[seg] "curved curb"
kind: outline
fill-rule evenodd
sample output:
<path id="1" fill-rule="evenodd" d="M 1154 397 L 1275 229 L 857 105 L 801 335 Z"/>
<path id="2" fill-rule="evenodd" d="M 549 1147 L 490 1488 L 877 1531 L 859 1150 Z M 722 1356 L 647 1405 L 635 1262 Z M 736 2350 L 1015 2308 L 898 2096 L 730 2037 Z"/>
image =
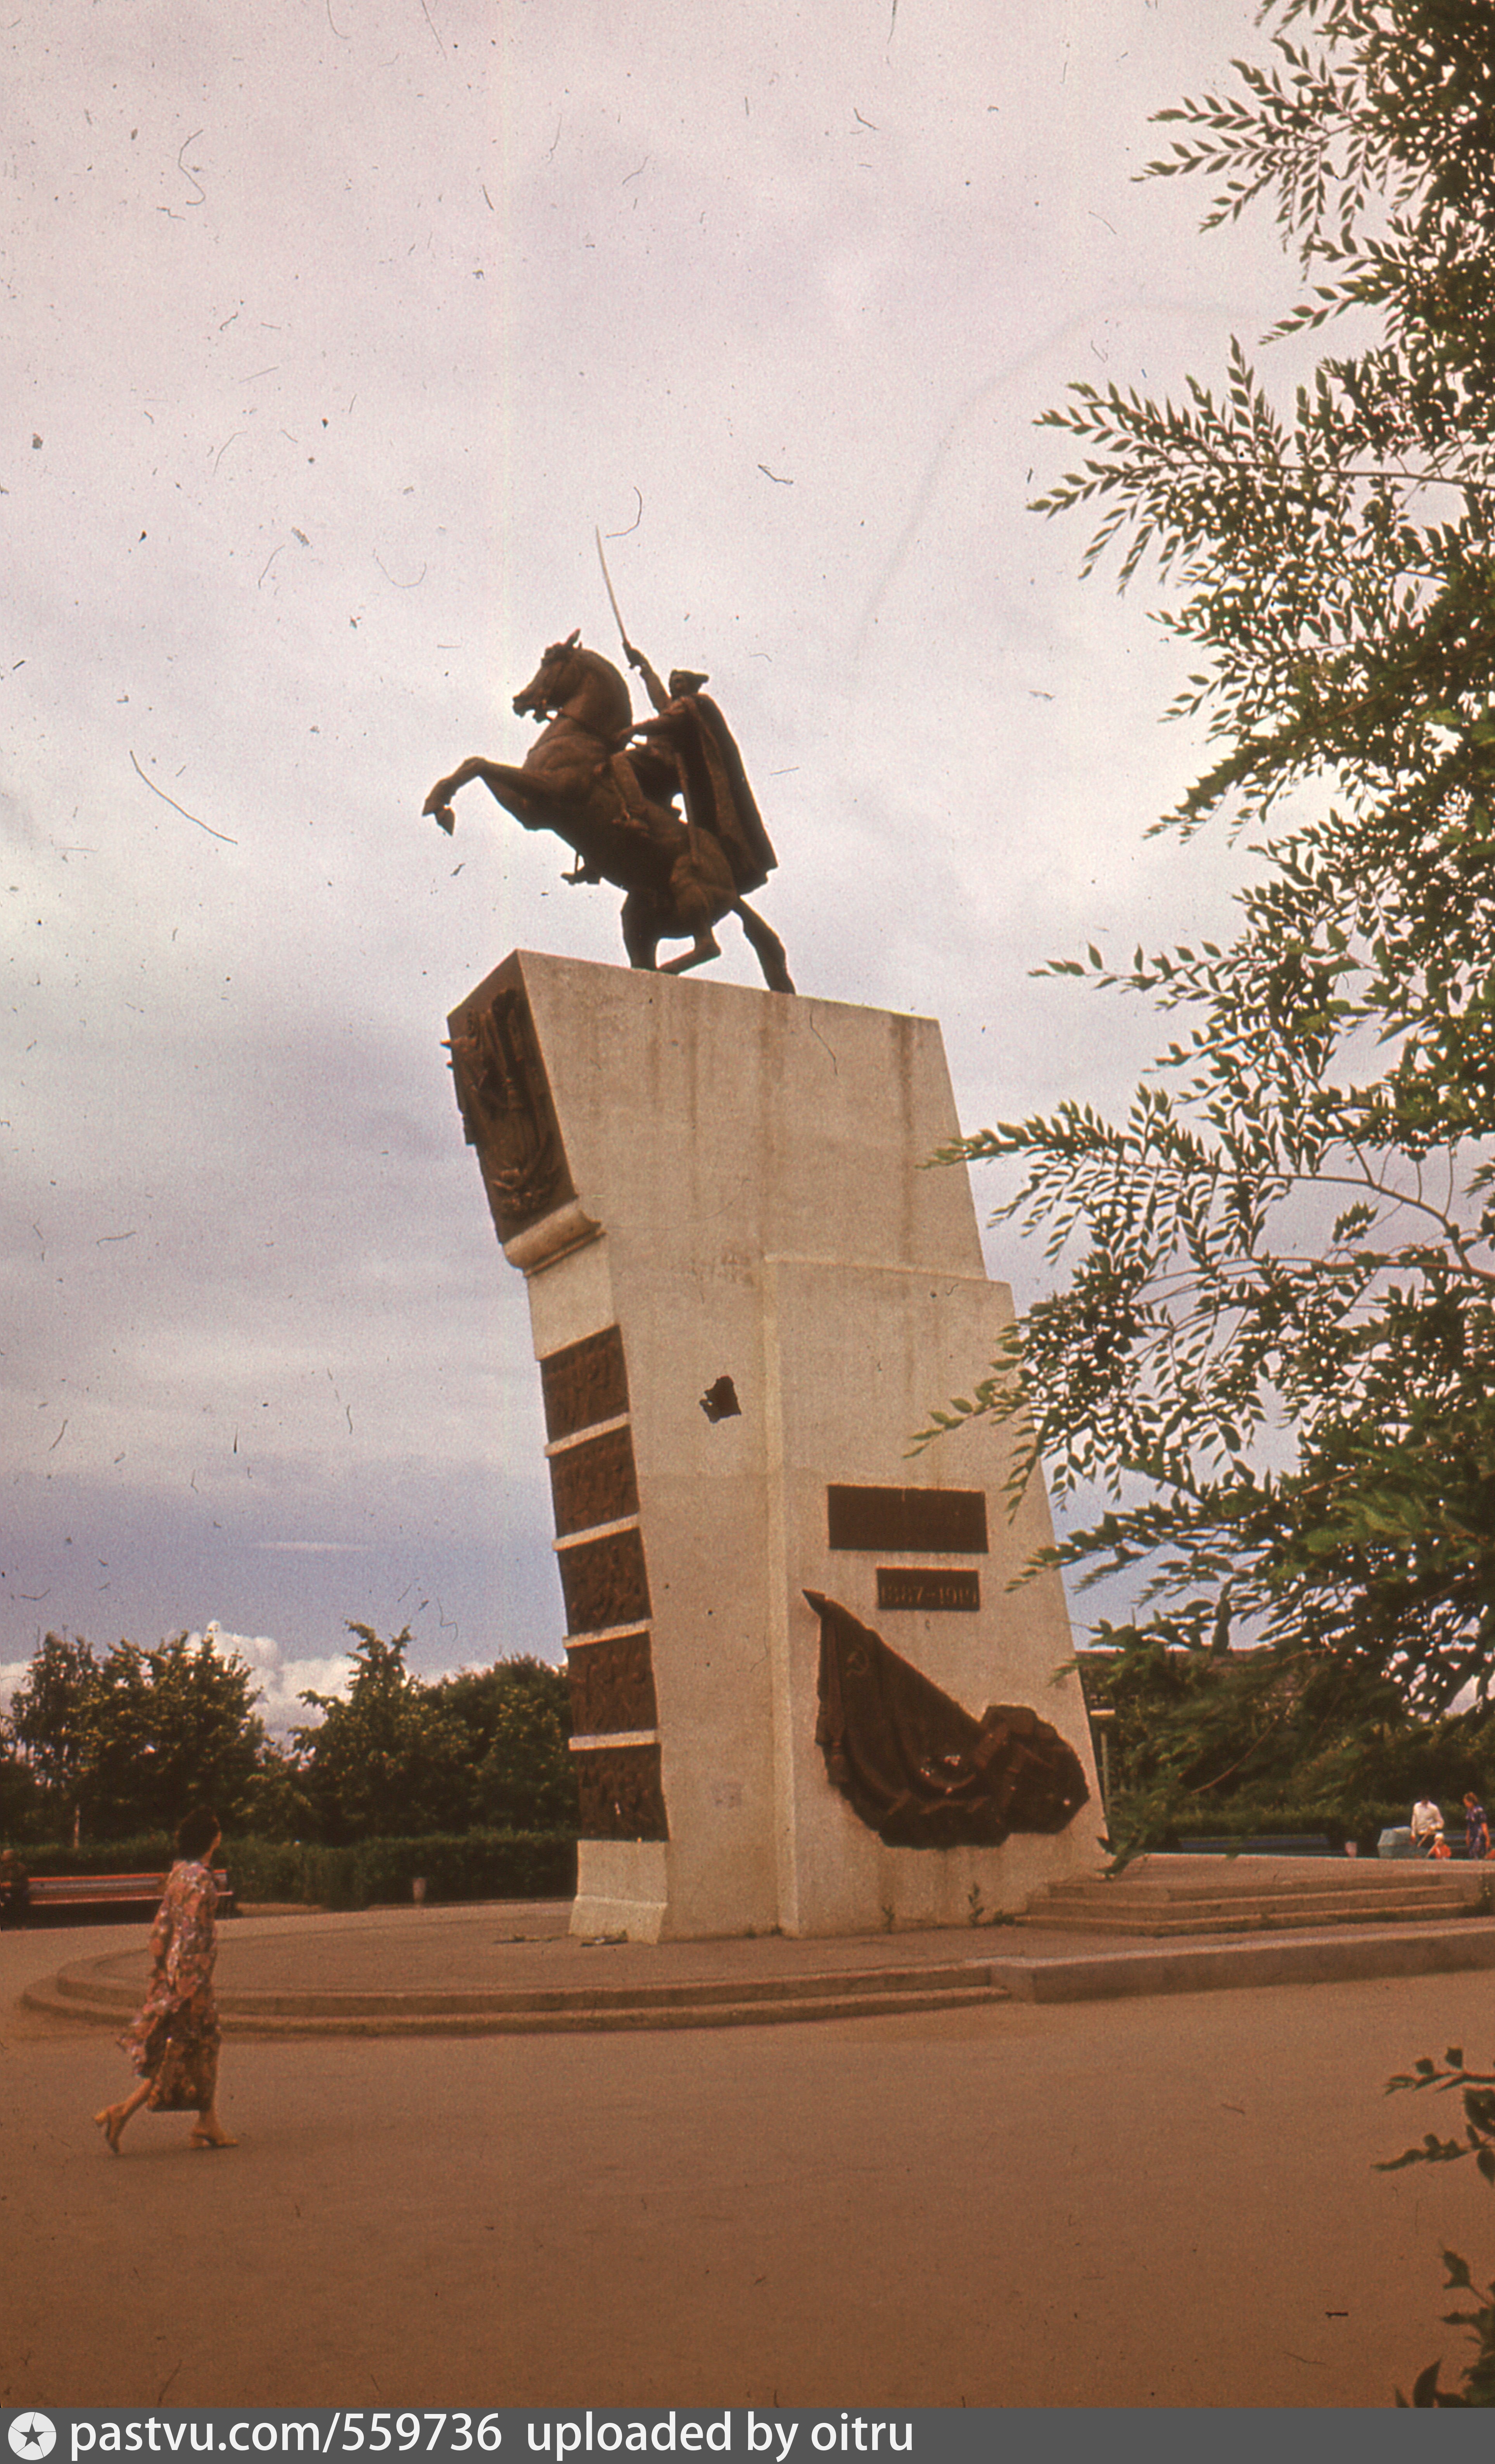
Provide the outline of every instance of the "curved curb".
<path id="1" fill-rule="evenodd" d="M 219 1994 L 226 2034 L 240 2038 L 510 2036 L 758 2026 L 937 2013 L 1013 2002 L 1075 2002 L 1495 1969 L 1495 1927 L 1452 1915 L 1440 1922 L 1242 1933 L 1233 1938 L 1110 1941 L 1098 1936 L 1023 1952 L 1017 1946 L 970 1957 L 859 1969 L 671 1980 L 668 1973 L 629 1984 L 458 1989 L 407 1992 L 281 1989 Z M 142 1981 L 117 1973 L 131 1953 L 77 1963 L 21 1993 L 23 2006 L 55 2021 L 120 2033 L 137 2006 Z"/>
<path id="2" fill-rule="evenodd" d="M 217 2006 L 225 2035 L 240 2037 L 500 2035 L 763 2025 L 948 2010 L 1009 1999 L 1010 1988 L 997 1980 L 987 1961 L 910 1968 L 635 1986 L 435 1991 L 420 1994 L 328 1991 L 220 1993 Z M 139 2000 L 139 1989 L 101 1972 L 114 1963 L 105 1958 L 76 1965 L 20 1995 L 25 2008 L 75 2024 L 119 2031 L 127 2023 Z"/>

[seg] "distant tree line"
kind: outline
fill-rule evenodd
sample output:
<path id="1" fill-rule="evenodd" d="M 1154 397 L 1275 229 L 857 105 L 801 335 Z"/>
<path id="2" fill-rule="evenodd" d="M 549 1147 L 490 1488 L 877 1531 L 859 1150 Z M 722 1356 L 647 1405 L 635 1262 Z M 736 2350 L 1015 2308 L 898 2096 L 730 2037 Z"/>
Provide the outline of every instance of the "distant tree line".
<path id="1" fill-rule="evenodd" d="M 1452 1820 L 1467 1789 L 1486 1802 L 1495 1774 L 1495 1710 L 1487 1703 L 1433 1720 L 1416 1717 L 1392 1679 L 1357 1700 L 1358 1720 L 1342 1720 L 1337 1703 L 1270 1650 L 1232 1648 L 1222 1637 L 1203 1652 L 1154 1639 L 1141 1647 L 1083 1650 L 1077 1661 L 1088 1708 L 1105 1720 L 1113 1827 L 1119 1837 L 1147 1837 L 1165 1847 L 1199 1837 L 1316 1834 L 1373 1854 L 1381 1828 L 1408 1822 L 1414 1799 L 1432 1794 Z"/>
<path id="2" fill-rule="evenodd" d="M 564 1672 L 527 1656 L 426 1683 L 407 1668 L 409 1629 L 385 1641 L 369 1626 L 352 1623 L 354 1674 L 346 1697 L 305 1692 L 310 1717 L 282 1743 L 266 1735 L 253 1671 L 239 1654 L 180 1633 L 149 1650 L 124 1639 L 100 1654 L 83 1638 L 48 1633 L 0 1722 L 0 1838 L 99 1843 L 170 1831 L 189 1803 L 210 1802 L 231 1834 L 341 1846 L 365 1840 L 482 1831 L 574 1831 L 578 1815 Z"/>

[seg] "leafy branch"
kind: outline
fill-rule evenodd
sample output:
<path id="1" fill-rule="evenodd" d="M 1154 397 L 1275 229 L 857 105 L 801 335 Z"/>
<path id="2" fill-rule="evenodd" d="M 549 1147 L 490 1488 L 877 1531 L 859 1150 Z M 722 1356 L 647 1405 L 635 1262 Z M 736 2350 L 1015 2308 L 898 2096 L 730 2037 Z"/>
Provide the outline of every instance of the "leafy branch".
<path id="1" fill-rule="evenodd" d="M 1465 2123 L 1462 2138 L 1445 2139 L 1430 2130 L 1420 2145 L 1375 2167 L 1382 2171 L 1396 2171 L 1417 2164 L 1449 2164 L 1472 2158 L 1484 2181 L 1495 2186 L 1495 2072 L 1481 2073 L 1468 2068 L 1462 2046 L 1447 2048 L 1440 2064 L 1428 2057 L 1419 2057 L 1412 2071 L 1389 2080 L 1387 2094 L 1402 2091 L 1460 2092 Z M 1443 2323 L 1468 2328 L 1475 2339 L 1476 2355 L 1466 2371 L 1462 2395 L 1439 2387 L 1440 2364 L 1430 2365 L 1414 2383 L 1412 2407 L 1472 2408 L 1495 2406 L 1495 2281 L 1483 2290 L 1475 2284 L 1467 2261 L 1446 2248 L 1441 2254 L 1445 2271 L 1445 2290 L 1471 2294 L 1477 2306 L 1443 2314 Z M 1405 2409 L 1408 2402 L 1397 2389 L 1396 2404 Z"/>

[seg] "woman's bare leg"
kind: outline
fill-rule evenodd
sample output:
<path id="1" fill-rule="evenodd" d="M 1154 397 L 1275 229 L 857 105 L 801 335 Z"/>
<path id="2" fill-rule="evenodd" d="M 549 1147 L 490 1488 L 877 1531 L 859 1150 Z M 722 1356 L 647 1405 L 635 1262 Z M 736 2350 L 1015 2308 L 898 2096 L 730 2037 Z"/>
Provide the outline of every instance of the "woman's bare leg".
<path id="1" fill-rule="evenodd" d="M 189 2136 L 189 2146 L 226 2148 L 237 2145 L 237 2140 L 226 2131 L 217 2114 L 215 2101 L 208 2107 L 199 2111 L 198 2121 Z"/>
<path id="2" fill-rule="evenodd" d="M 236 2140 L 224 2129 L 216 2109 L 217 2056 L 215 2051 L 209 2067 L 201 2080 L 200 2093 L 206 2092 L 207 2101 L 199 2105 L 197 2122 L 189 2136 L 188 2145 L 195 2148 L 223 2148 L 237 2145 Z"/>
<path id="3" fill-rule="evenodd" d="M 150 2095 L 152 2082 L 147 2079 L 123 2101 L 104 2108 L 94 2117 L 95 2123 L 103 2130 L 109 2151 L 116 2156 L 120 2153 L 120 2142 L 124 2126 L 133 2115 L 146 2101 Z"/>

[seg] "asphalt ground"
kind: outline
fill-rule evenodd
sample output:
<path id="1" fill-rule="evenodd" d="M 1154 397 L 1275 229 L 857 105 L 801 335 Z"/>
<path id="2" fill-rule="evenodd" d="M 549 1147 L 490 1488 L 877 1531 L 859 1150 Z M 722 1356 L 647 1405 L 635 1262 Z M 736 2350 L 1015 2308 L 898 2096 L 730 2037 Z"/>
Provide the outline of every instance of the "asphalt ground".
<path id="1" fill-rule="evenodd" d="M 1490 1985 L 1484 1975 L 1428 1975 L 1044 2006 L 1014 2000 L 951 2012 L 760 2028 L 567 2036 L 229 2042 L 219 2105 L 240 2145 L 218 2155 L 187 2150 L 187 2118 L 140 2116 L 114 2162 L 88 2117 L 130 2082 L 111 2037 L 20 2010 L 16 1996 L 67 1960 L 127 1948 L 127 1929 L 105 1926 L 0 1936 L 0 2404 L 393 2407 L 896 2406 L 1383 2407 L 1435 2356 L 1458 2357 L 1438 2253 L 1462 2250 L 1482 2281 L 1495 2272 L 1495 2200 L 1469 2165 L 1377 2174 L 1374 2165 L 1459 2117 L 1446 2101 L 1383 2096 L 1388 2077 L 1453 2042 L 1490 2056 Z M 411 1910 L 251 1922 L 298 1945 L 301 1972 L 342 1969 L 349 1943 L 407 1980 L 445 1929 Z M 556 1954 L 612 1967 L 627 1950 L 566 1945 Z M 524 1929 L 515 1910 L 462 1911 L 497 1931 Z M 220 1965 L 226 1988 L 237 1963 L 228 1926 Z"/>

